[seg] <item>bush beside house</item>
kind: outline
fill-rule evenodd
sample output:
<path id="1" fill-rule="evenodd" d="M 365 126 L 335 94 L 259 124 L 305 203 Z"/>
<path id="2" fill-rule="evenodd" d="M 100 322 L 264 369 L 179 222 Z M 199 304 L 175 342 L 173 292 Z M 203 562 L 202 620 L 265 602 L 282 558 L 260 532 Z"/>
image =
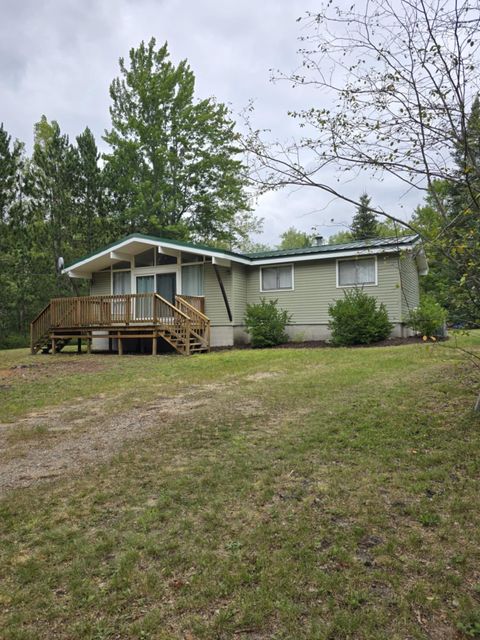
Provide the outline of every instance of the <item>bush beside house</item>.
<path id="1" fill-rule="evenodd" d="M 446 310 L 439 305 L 432 295 L 423 295 L 420 301 L 420 305 L 416 308 L 411 310 L 406 320 L 406 324 L 416 332 L 427 338 L 443 335 L 447 314 Z"/>
<path id="2" fill-rule="evenodd" d="M 392 324 L 389 320 L 386 308 L 383 303 L 379 304 L 375 298 L 366 294 L 362 289 L 356 288 L 351 290 L 344 290 L 344 298 L 338 300 L 333 304 L 329 305 L 329 314 L 331 318 L 329 325 L 332 335 L 332 343 L 338 346 L 346 346 L 358 344 L 368 344 L 385 339 L 391 334 Z"/>
<path id="3" fill-rule="evenodd" d="M 258 348 L 275 346 L 285 342 L 288 338 L 285 332 L 285 327 L 290 321 L 292 316 L 286 311 L 278 308 L 278 300 L 272 300 L 266 301 L 264 297 L 260 303 L 247 305 L 247 310 L 245 316 L 245 324 L 250 335 L 252 346 Z"/>

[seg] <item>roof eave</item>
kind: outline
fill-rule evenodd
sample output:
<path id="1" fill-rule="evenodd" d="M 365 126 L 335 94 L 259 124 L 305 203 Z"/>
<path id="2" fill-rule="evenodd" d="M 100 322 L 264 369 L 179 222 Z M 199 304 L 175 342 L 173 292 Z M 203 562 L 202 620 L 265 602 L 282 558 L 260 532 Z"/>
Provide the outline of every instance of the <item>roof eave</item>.
<path id="1" fill-rule="evenodd" d="M 232 252 L 210 249 L 205 247 L 192 245 L 145 236 L 141 234 L 133 234 L 121 240 L 108 246 L 96 253 L 82 259 L 63 269 L 62 273 L 67 274 L 71 277 L 88 278 L 95 269 L 88 269 L 88 264 L 110 253 L 115 249 L 117 251 L 135 242 L 150 246 L 179 251 L 183 250 L 189 253 L 230 261 L 249 266 L 262 266 L 270 264 L 279 264 L 360 256 L 394 253 L 417 246 L 422 241 L 418 239 L 404 243 L 400 242 L 396 245 L 386 246 L 365 247 L 357 249 L 322 251 L 273 257 L 255 258 Z"/>

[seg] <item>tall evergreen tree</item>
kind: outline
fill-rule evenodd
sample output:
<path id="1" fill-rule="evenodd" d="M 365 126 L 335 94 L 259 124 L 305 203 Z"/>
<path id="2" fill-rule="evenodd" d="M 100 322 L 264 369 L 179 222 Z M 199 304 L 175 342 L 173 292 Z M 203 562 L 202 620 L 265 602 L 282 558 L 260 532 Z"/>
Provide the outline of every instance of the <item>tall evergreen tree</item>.
<path id="1" fill-rule="evenodd" d="M 375 214 L 370 209 L 371 198 L 364 192 L 359 199 L 359 205 L 356 213 L 352 220 L 351 229 L 352 236 L 354 240 L 361 240 L 378 236 L 377 225 L 377 220 Z"/>
<path id="2" fill-rule="evenodd" d="M 88 127 L 76 139 L 76 145 L 73 149 L 75 177 L 73 190 L 75 209 L 75 228 L 72 233 L 74 244 L 74 252 L 78 255 L 91 252 L 103 244 L 114 239 L 115 231 L 113 223 L 111 229 L 107 230 L 107 215 L 104 190 L 103 176 L 99 161 L 100 157 L 93 133 Z"/>
<path id="3" fill-rule="evenodd" d="M 104 137 L 111 149 L 106 156 L 106 173 L 118 216 L 119 225 L 124 232 L 139 231 L 162 234 L 174 237 L 229 242 L 239 233 L 245 235 L 244 215 L 239 230 L 234 225 L 236 214 L 248 212 L 245 171 L 239 158 L 238 137 L 226 106 L 211 98 L 198 101 L 194 98 L 195 80 L 193 72 L 185 60 L 175 66 L 169 59 L 167 44 L 157 49 L 153 37 L 148 44 L 142 42 L 137 49 L 131 49 L 128 65 L 120 58 L 121 76 L 113 81 L 110 88 L 112 129 Z"/>
<path id="4" fill-rule="evenodd" d="M 56 261 L 60 256 L 69 258 L 71 254 L 71 248 L 72 233 L 76 225 L 74 218 L 75 160 L 74 152 L 66 134 L 62 134 L 59 125 L 55 120 L 49 123 L 44 115 L 35 126 L 34 147 L 28 178 L 28 187 L 36 222 L 39 227 L 39 236 L 45 249 L 50 252 L 51 266 L 54 270 Z"/>
<path id="5" fill-rule="evenodd" d="M 12 144 L 11 137 L 4 128 L 3 124 L 0 124 L 0 344 L 2 341 L 1 336 L 5 336 L 10 332 L 17 329 L 18 324 L 15 319 L 17 304 L 17 289 L 15 281 L 15 274 L 18 273 L 15 246 L 15 207 L 18 199 L 19 181 L 19 176 L 21 164 L 21 145 L 17 143 Z"/>

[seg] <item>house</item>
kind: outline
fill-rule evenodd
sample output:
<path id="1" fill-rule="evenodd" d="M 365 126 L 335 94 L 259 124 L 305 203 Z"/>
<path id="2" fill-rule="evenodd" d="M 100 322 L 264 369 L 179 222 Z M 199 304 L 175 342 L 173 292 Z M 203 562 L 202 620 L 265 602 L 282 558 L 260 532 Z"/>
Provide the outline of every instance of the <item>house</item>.
<path id="1" fill-rule="evenodd" d="M 57 351 L 68 341 L 86 339 L 88 348 L 118 350 L 121 354 L 126 346 L 146 344 L 156 353 L 158 344 L 168 343 L 182 354 L 208 350 L 212 346 L 226 346 L 248 342 L 244 319 L 247 304 L 258 303 L 262 298 L 278 299 L 279 307 L 293 315 L 286 332 L 293 339 L 328 339 L 328 305 L 343 295 L 345 289 L 360 286 L 385 304 L 393 327 L 392 336 L 406 336 L 405 318 L 409 310 L 419 304 L 419 275 L 427 273 L 426 258 L 418 236 L 364 240 L 335 245 L 316 244 L 302 249 L 268 251 L 257 253 L 242 253 L 139 234 L 132 234 L 65 268 L 63 272 L 74 278 L 90 280 L 90 296 L 54 299 L 32 324 L 32 353 L 40 349 Z"/>

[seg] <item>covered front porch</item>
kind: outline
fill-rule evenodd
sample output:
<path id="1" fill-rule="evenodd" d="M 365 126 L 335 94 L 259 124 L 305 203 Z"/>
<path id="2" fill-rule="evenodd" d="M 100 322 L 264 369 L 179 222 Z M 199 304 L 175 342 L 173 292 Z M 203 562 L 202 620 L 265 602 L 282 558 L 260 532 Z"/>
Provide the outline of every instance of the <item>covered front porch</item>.
<path id="1" fill-rule="evenodd" d="M 186 296 L 174 295 L 172 303 L 153 291 L 153 293 L 88 296 L 53 299 L 31 323 L 31 349 L 32 355 L 41 351 L 54 354 L 62 350 L 64 346 L 76 341 L 79 346 L 83 340 L 87 345 L 87 352 L 91 351 L 93 341 L 100 336 L 107 341 L 110 351 L 115 344 L 115 349 L 122 356 L 125 343 L 133 339 L 151 341 L 151 354 L 156 355 L 159 340 L 163 340 L 179 353 L 187 355 L 198 352 L 204 352 L 210 350 L 210 319 L 204 314 L 205 302 L 203 296 Z"/>

